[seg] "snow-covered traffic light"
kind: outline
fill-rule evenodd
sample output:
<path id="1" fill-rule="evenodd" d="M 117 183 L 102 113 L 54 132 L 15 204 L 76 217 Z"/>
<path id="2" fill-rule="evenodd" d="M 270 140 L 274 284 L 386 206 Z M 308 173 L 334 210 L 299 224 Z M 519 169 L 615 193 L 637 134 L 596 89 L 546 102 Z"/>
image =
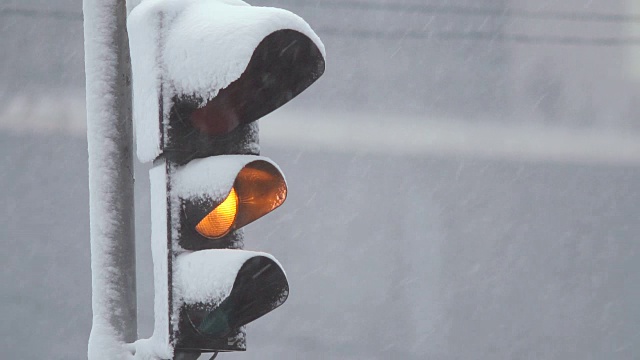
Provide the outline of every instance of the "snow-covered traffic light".
<path id="1" fill-rule="evenodd" d="M 238 229 L 272 211 L 285 201 L 287 188 L 284 178 L 277 166 L 267 158 L 251 155 L 219 155 L 193 160 L 183 166 L 172 167 L 171 162 L 166 162 L 157 175 L 165 179 L 160 183 L 168 186 L 166 215 L 168 227 L 169 267 L 173 301 L 179 300 L 168 313 L 174 313 L 176 323 L 172 334 L 176 349 L 199 351 L 244 350 L 244 335 L 240 327 L 276 308 L 286 300 L 288 293 L 288 284 L 284 271 L 276 260 L 269 254 L 239 250 L 242 245 L 242 233 Z M 161 179 L 151 179 L 155 182 Z"/>
<path id="2" fill-rule="evenodd" d="M 133 69 L 134 111 L 138 157 L 142 162 L 153 161 L 154 167 L 150 170 L 156 323 L 153 338 L 157 353 L 233 351 L 246 349 L 244 325 L 275 309 L 287 299 L 289 289 L 285 272 L 274 257 L 265 253 L 241 250 L 244 245 L 242 227 L 274 210 L 285 201 L 287 193 L 286 181 L 278 166 L 268 158 L 259 156 L 258 127 L 255 121 L 286 103 L 313 83 L 325 71 L 324 46 L 305 21 L 287 10 L 251 6 L 239 0 L 145 0 L 131 12 L 128 23 Z"/>

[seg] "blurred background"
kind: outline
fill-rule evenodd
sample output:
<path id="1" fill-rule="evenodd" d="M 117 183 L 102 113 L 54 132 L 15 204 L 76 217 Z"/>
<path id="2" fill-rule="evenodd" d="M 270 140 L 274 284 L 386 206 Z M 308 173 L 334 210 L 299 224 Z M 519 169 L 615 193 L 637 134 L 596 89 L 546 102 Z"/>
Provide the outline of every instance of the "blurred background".
<path id="1" fill-rule="evenodd" d="M 282 208 L 246 228 L 246 248 L 270 252 L 281 261 L 290 279 L 291 295 L 283 307 L 248 326 L 248 352 L 219 355 L 221 359 L 630 359 L 640 357 L 640 89 L 640 0 L 259 0 L 252 5 L 284 7 L 306 18 L 327 46 L 327 73 L 299 98 L 260 121 L 262 153 L 280 164 L 289 182 L 289 198 Z M 81 0 L 0 0 L 0 241 L 4 248 L 0 253 L 0 351 L 5 359 L 84 359 L 91 323 L 88 193 L 82 6 Z M 150 251 L 149 164 L 136 164 L 136 200 L 139 336 L 150 337 L 153 324 L 152 264 Z"/>

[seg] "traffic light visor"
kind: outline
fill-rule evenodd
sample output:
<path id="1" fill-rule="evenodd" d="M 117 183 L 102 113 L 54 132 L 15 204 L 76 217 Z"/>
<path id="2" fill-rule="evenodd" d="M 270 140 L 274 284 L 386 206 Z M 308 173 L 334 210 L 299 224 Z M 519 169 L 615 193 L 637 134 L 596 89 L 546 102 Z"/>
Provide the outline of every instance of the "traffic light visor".
<path id="1" fill-rule="evenodd" d="M 232 230 L 240 228 L 254 221 L 279 207 L 286 200 L 287 188 L 284 178 L 278 169 L 268 162 L 260 161 L 255 161 L 248 164 L 238 173 L 233 186 L 224 200 L 213 208 L 195 227 L 199 234 L 211 239 L 216 239 L 224 236 Z"/>
<path id="2" fill-rule="evenodd" d="M 276 164 L 266 157 L 247 155 L 225 155 L 193 160 L 182 167 L 178 168 L 172 178 L 171 187 L 181 200 L 186 228 L 182 230 L 185 239 L 191 237 L 187 234 L 192 231 L 208 239 L 218 239 L 224 237 L 230 232 L 247 225 L 277 208 L 285 201 L 287 194 L 287 186 L 284 176 Z"/>
<path id="3" fill-rule="evenodd" d="M 133 106 L 139 159 L 143 161 L 151 161 L 177 144 L 164 144 L 167 124 L 171 130 L 175 124 L 169 124 L 165 118 L 158 121 L 158 114 L 167 115 L 173 98 L 192 97 L 196 104 L 184 118 L 191 130 L 196 130 L 197 136 L 217 137 L 232 132 L 234 128 L 254 121 L 283 105 L 311 85 L 325 71 L 325 48 L 318 36 L 302 18 L 286 10 L 269 7 L 251 6 L 240 0 L 197 0 L 193 1 L 156 0 L 144 1 L 133 9 L 127 21 L 130 41 L 133 83 Z"/>
<path id="4" fill-rule="evenodd" d="M 213 309 L 201 306 L 195 306 L 186 312 L 189 321 L 198 333 L 204 336 L 217 337 L 226 336 L 234 330 L 264 315 L 278 307 L 287 299 L 289 290 L 286 276 L 281 267 L 271 259 L 263 256 L 256 256 L 246 261 L 238 272 L 232 289 L 228 297 Z"/>
<path id="5" fill-rule="evenodd" d="M 183 253 L 176 258 L 174 282 L 181 295 L 180 337 L 178 344 L 187 347 L 194 347 L 195 344 L 185 344 L 185 339 L 200 342 L 216 339 L 225 339 L 239 328 L 277 308 L 285 302 L 289 293 L 288 280 L 282 267 L 272 255 L 265 253 L 240 250 L 222 249 L 210 249 L 200 251 Z"/>
<path id="6" fill-rule="evenodd" d="M 219 136 L 229 133 L 241 124 L 246 124 L 257 120 L 283 105 L 306 89 L 324 73 L 325 61 L 322 52 L 310 38 L 297 31 L 286 29 L 276 31 L 264 38 L 255 50 L 247 67 L 240 77 L 218 93 L 203 106 L 193 110 L 190 116 L 190 122 L 193 127 L 202 133 L 213 136 Z"/>
<path id="7" fill-rule="evenodd" d="M 247 225 L 277 208 L 285 201 L 287 194 L 287 188 L 286 183 L 282 174 L 277 168 L 266 162 L 254 162 L 249 164 L 240 171 L 234 185 L 237 189 L 239 196 L 239 211 L 236 223 L 237 228 Z"/>

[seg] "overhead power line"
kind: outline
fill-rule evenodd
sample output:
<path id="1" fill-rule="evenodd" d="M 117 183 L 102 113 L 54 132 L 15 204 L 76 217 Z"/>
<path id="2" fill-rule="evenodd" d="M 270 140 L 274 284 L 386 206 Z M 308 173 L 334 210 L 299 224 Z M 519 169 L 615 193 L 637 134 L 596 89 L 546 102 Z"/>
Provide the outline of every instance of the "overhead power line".
<path id="1" fill-rule="evenodd" d="M 525 10 L 504 8 L 474 7 L 450 5 L 415 4 L 397 4 L 353 1 L 301 0 L 280 0 L 280 2 L 297 6 L 323 8 L 384 11 L 429 14 L 447 14 L 454 15 L 533 19 L 538 20 L 559 20 L 581 22 L 636 23 L 640 23 L 640 14 L 627 14 L 578 11 L 574 12 L 545 10 Z"/>
<path id="2" fill-rule="evenodd" d="M 429 14 L 445 14 L 465 16 L 476 16 L 510 18 L 518 18 L 538 20 L 559 20 L 581 22 L 633 23 L 640 23 L 640 14 L 629 14 L 576 11 L 530 10 L 504 8 L 474 7 L 451 5 L 411 4 L 396 4 L 354 1 L 312 0 L 278 0 L 282 3 L 297 6 L 321 8 L 367 10 Z M 82 20 L 82 13 L 69 11 L 51 10 L 7 8 L 0 8 L 0 15 L 15 15 L 31 17 L 54 18 L 69 20 Z"/>
<path id="3" fill-rule="evenodd" d="M 373 39 L 396 40 L 404 39 L 413 40 L 436 40 L 440 41 L 463 40 L 474 40 L 502 42 L 511 42 L 529 44 L 571 45 L 584 46 L 640 46 L 640 37 L 619 38 L 615 37 L 590 38 L 586 37 L 564 36 L 531 35 L 523 34 L 508 34 L 496 32 L 481 32 L 477 31 L 467 32 L 432 32 L 410 31 L 385 31 L 363 30 L 344 30 L 333 28 L 319 28 L 315 30 L 321 35 L 365 39 Z"/>
<path id="4" fill-rule="evenodd" d="M 2 8 L 0 8 L 0 16 L 7 15 L 19 16 L 35 18 L 48 18 L 64 20 L 78 21 L 83 19 L 83 14 L 79 12 L 75 12 L 55 10 L 33 9 Z"/>
<path id="5" fill-rule="evenodd" d="M 617 37 L 607 37 L 597 38 L 568 36 L 513 34 L 506 34 L 498 32 L 485 32 L 477 31 L 465 32 L 408 31 L 344 30 L 333 28 L 317 28 L 317 32 L 323 35 L 348 38 L 397 40 L 401 39 L 416 40 L 425 40 L 452 41 L 473 40 L 495 42 L 511 42 L 527 44 L 546 44 L 584 46 L 640 46 L 640 37 L 621 38 Z M 421 5 L 399 5 L 351 2 L 324 2 L 313 3 L 306 1 L 294 2 L 299 5 L 332 6 L 359 6 L 373 8 L 377 6 L 381 8 L 394 7 L 416 11 L 420 9 L 447 9 L 451 11 L 455 9 L 463 10 L 467 15 L 471 15 L 473 11 L 479 10 L 484 11 L 483 15 L 490 16 L 499 14 L 506 16 L 513 16 L 519 12 L 511 11 L 501 11 L 488 9 Z M 35 18 L 49 18 L 74 21 L 80 21 L 84 18 L 81 12 L 33 9 L 6 9 L 0 9 L 0 16 L 4 15 L 21 16 Z M 554 14 L 558 17 L 571 15 L 575 19 L 586 16 L 590 16 L 592 20 L 603 19 L 630 22 L 640 21 L 640 15 L 627 15 L 584 13 L 571 14 L 567 13 L 539 12 L 525 12 L 529 14 L 541 15 L 546 14 Z M 526 14 L 521 10 L 519 14 Z M 283 0 L 287 2 L 291 0 Z"/>

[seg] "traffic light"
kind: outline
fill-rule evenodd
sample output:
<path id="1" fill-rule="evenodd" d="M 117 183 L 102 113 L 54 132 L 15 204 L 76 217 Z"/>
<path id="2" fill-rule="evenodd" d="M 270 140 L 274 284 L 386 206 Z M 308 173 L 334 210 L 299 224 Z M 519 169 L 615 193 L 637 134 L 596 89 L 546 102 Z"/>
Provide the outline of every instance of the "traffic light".
<path id="1" fill-rule="evenodd" d="M 244 244 L 243 227 L 276 209 L 285 201 L 287 194 L 286 181 L 278 166 L 268 158 L 260 156 L 257 120 L 283 105 L 303 91 L 323 74 L 325 63 L 324 45 L 303 19 L 286 10 L 251 6 L 238 0 L 145 0 L 131 12 L 128 23 L 133 68 L 134 114 L 138 156 L 141 161 L 154 161 L 150 171 L 155 300 L 155 326 L 153 339 L 171 354 L 246 350 L 245 325 L 278 307 L 287 299 L 289 288 L 285 272 L 277 260 L 270 254 L 242 250 Z"/>

